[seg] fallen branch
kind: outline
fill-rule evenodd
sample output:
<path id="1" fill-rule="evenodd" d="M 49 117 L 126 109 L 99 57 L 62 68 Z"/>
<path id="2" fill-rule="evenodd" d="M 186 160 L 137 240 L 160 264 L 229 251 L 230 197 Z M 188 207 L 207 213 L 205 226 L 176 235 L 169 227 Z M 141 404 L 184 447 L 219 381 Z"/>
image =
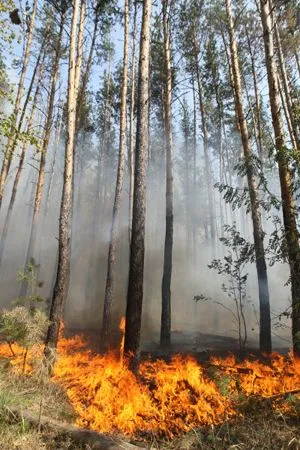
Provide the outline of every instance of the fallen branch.
<path id="1" fill-rule="evenodd" d="M 286 399 L 289 395 L 295 395 L 300 394 L 300 389 L 296 389 L 288 391 L 287 391 L 269 396 L 264 397 L 258 394 L 252 395 L 251 395 L 244 401 L 236 405 L 237 407 L 241 407 L 247 405 L 251 399 L 255 399 L 259 400 L 260 403 L 272 402 L 276 400 L 282 400 Z"/>
<path id="2" fill-rule="evenodd" d="M 267 400 L 272 400 L 270 401 L 276 400 L 281 398 L 283 399 L 289 396 L 289 395 L 293 395 L 300 394 L 300 389 L 293 389 L 295 390 L 288 391 L 281 393 L 276 394 L 271 396 L 265 397 L 263 397 Z"/>
<path id="3" fill-rule="evenodd" d="M 23 411 L 22 412 L 14 408 L 9 408 L 8 410 L 12 415 L 14 420 L 18 419 L 27 421 L 32 425 L 36 426 L 40 425 L 41 429 L 47 428 L 57 432 L 60 434 L 67 434 L 75 443 L 82 444 L 87 444 L 94 449 L 101 450 L 146 450 L 145 447 L 139 447 L 117 438 L 112 437 L 90 430 L 84 429 L 65 423 L 45 417 L 39 418 L 31 412 L 27 410 Z"/>

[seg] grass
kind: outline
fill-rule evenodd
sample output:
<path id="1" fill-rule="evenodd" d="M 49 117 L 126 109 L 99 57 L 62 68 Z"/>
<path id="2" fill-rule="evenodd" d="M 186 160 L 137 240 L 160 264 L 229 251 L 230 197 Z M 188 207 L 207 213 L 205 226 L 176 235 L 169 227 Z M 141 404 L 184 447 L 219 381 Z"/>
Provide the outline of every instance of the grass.
<path id="1" fill-rule="evenodd" d="M 37 416 L 40 410 L 42 395 L 41 389 L 34 378 L 19 376 L 13 373 L 5 359 L 0 360 L 0 450 L 40 450 L 45 449 L 50 450 L 62 449 L 60 450 L 71 449 L 72 444 L 66 437 L 62 438 L 54 433 L 49 431 L 41 433 L 23 419 L 15 415 L 13 410 L 21 411 L 27 409 L 37 413 Z M 61 389 L 53 383 L 47 382 L 43 387 L 43 409 L 50 418 L 72 422 L 74 422 L 74 415 L 72 409 Z"/>
<path id="2" fill-rule="evenodd" d="M 175 437 L 168 441 L 157 440 L 155 436 L 140 444 L 149 449 L 156 450 L 271 450 L 300 450 L 300 400 L 291 394 L 288 398 L 279 399 L 276 408 L 270 402 L 257 397 L 242 399 L 239 408 L 240 416 L 219 426 L 204 427 L 200 429 L 196 429 L 180 437 Z M 64 393 L 60 387 L 50 381 L 46 381 L 43 385 L 43 392 L 41 392 L 41 385 L 32 377 L 16 376 L 12 371 L 6 359 L 0 359 L 0 450 L 78 450 L 82 449 L 93 450 L 90 446 L 81 447 L 71 441 L 67 436 L 58 434 L 49 430 L 38 431 L 37 427 L 33 427 L 22 418 L 14 416 L 11 409 L 29 410 L 39 415 L 41 400 L 43 396 L 43 414 L 50 418 L 66 422 L 74 423 L 75 417 L 72 409 Z M 226 376 L 218 379 L 220 389 L 226 394 L 228 382 Z"/>

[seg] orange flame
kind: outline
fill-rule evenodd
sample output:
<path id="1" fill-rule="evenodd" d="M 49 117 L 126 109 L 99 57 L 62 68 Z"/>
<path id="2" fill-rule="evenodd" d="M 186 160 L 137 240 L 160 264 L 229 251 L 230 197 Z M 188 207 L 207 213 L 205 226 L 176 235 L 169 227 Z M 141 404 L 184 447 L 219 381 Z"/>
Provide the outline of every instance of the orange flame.
<path id="1" fill-rule="evenodd" d="M 98 355 L 89 350 L 86 342 L 81 335 L 66 339 L 60 338 L 58 349 L 58 358 L 54 372 L 54 380 L 63 386 L 78 416 L 77 425 L 101 432 L 121 432 L 128 435 L 137 435 L 151 433 L 163 436 L 171 436 L 194 429 L 202 425 L 217 424 L 239 413 L 235 407 L 241 396 L 257 395 L 267 397 L 288 392 L 300 391 L 300 361 L 295 359 L 290 355 L 286 358 L 278 354 L 273 354 L 270 360 L 264 363 L 256 360 L 248 360 L 240 363 L 232 356 L 222 359 L 212 357 L 208 364 L 200 365 L 194 358 L 187 356 L 174 356 L 170 362 L 148 360 L 141 363 L 138 378 L 113 354 Z M 15 369 L 21 367 L 22 357 L 21 349 L 14 346 L 15 357 L 11 356 L 7 345 L 0 344 L 0 355 L 11 359 Z M 120 328 L 124 334 L 126 320 L 122 318 Z"/>
<path id="2" fill-rule="evenodd" d="M 121 363 L 123 362 L 124 354 L 125 335 L 125 332 L 126 320 L 124 316 L 123 316 L 120 321 L 119 328 L 122 333 L 122 337 L 120 347 L 120 359 Z"/>

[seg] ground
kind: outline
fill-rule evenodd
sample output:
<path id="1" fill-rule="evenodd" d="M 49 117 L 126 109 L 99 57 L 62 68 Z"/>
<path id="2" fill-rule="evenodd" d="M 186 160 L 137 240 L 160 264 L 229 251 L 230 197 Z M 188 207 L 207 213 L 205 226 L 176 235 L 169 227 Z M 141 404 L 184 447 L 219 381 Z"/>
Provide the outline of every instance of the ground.
<path id="1" fill-rule="evenodd" d="M 103 448 L 75 442 L 65 433 L 58 432 L 46 426 L 38 427 L 38 419 L 39 415 L 68 424 L 74 423 L 75 415 L 69 402 L 61 387 L 54 383 L 35 378 L 15 374 L 7 358 L 1 358 L 0 364 L 0 450 L 53 450 L 82 449 L 89 450 L 97 448 Z M 135 445 L 154 450 L 171 450 L 175 449 L 188 450 L 198 449 L 205 450 L 239 449 L 250 450 L 289 449 L 293 450 L 300 449 L 300 403 L 294 395 L 282 399 L 288 406 L 285 413 L 282 408 L 275 409 L 269 400 L 253 397 L 243 400 L 239 406 L 241 416 L 216 426 L 205 427 L 201 429 L 196 429 L 183 436 L 176 436 L 167 440 L 159 439 L 151 434 L 145 437 L 131 440 Z M 32 426 L 24 417 L 26 411 L 30 411 L 37 418 L 37 422 Z"/>

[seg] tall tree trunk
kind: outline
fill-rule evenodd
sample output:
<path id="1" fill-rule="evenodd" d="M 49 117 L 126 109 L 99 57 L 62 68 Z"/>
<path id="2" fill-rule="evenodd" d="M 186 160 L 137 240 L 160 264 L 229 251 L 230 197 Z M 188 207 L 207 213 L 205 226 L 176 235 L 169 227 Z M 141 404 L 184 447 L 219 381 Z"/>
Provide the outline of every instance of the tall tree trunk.
<path id="1" fill-rule="evenodd" d="M 53 185 L 54 179 L 55 167 L 57 151 L 60 145 L 61 133 L 62 124 L 63 118 L 62 113 L 59 118 L 59 121 L 57 129 L 55 135 L 54 143 L 54 147 L 51 165 L 50 172 L 50 178 L 47 186 L 47 190 L 45 196 L 45 202 L 44 217 L 46 220 L 49 210 L 50 202 Z"/>
<path id="2" fill-rule="evenodd" d="M 297 145 L 291 121 L 291 118 L 289 113 L 285 95 L 284 96 L 284 92 L 281 79 L 278 73 L 278 87 L 280 95 L 282 108 L 283 108 L 284 115 L 289 133 L 291 141 L 291 146 L 292 144 L 293 148 L 297 148 Z"/>
<path id="3" fill-rule="evenodd" d="M 209 156 L 208 150 L 209 150 L 208 134 L 207 125 L 207 121 L 205 108 L 203 96 L 203 89 L 199 65 L 198 59 L 199 51 L 197 39 L 195 33 L 192 41 L 195 64 L 196 76 L 197 80 L 199 101 L 201 117 L 202 125 L 203 141 L 203 145 L 205 165 L 205 171 L 207 187 L 209 214 L 210 236 L 213 242 L 215 239 L 216 235 L 215 222 L 215 212 L 213 198 L 212 175 Z"/>
<path id="4" fill-rule="evenodd" d="M 298 71 L 298 75 L 300 78 L 300 60 L 299 55 L 297 51 L 295 51 L 295 58 Z"/>
<path id="5" fill-rule="evenodd" d="M 116 253 L 118 245 L 118 232 L 121 203 L 125 168 L 126 134 L 126 108 L 127 98 L 128 76 L 128 52 L 129 30 L 129 0 L 124 0 L 124 44 L 123 65 L 122 84 L 121 99 L 120 122 L 119 147 L 118 167 L 117 178 L 113 210 L 108 256 L 107 273 L 103 313 L 101 341 L 104 351 L 108 346 L 111 310 L 111 306 L 113 298 L 116 270 Z"/>
<path id="6" fill-rule="evenodd" d="M 271 328 L 270 309 L 267 271 L 264 248 L 264 234 L 262 224 L 259 202 L 259 197 L 255 177 L 253 171 L 252 155 L 247 125 L 244 114 L 242 90 L 241 78 L 236 41 L 235 42 L 233 20 L 231 10 L 231 0 L 226 0 L 226 10 L 228 25 L 230 45 L 231 61 L 233 73 L 233 78 L 236 95 L 238 118 L 244 154 L 251 206 L 251 210 L 256 261 L 256 267 L 258 280 L 259 296 L 260 320 L 260 330 L 259 343 L 261 351 L 271 351 Z"/>
<path id="7" fill-rule="evenodd" d="M 164 107 L 165 113 L 164 122 L 165 136 L 166 158 L 166 228 L 165 233 L 164 256 L 163 274 L 162 283 L 162 303 L 161 320 L 160 343 L 161 347 L 168 347 L 171 343 L 171 290 L 172 268 L 173 240 L 173 148 L 172 125 L 172 111 L 171 107 L 172 101 L 172 75 L 171 60 L 170 33 L 168 16 L 169 0 L 162 0 L 163 16 L 164 55 L 165 78 L 164 85 Z"/>
<path id="8" fill-rule="evenodd" d="M 292 130 L 293 140 L 296 145 L 297 149 L 300 149 L 300 139 L 295 118 L 292 101 L 289 83 L 288 77 L 286 69 L 285 61 L 282 48 L 280 36 L 277 23 L 277 19 L 275 16 L 273 20 L 278 53 L 279 64 L 281 76 L 287 109 Z M 275 14 L 273 10 L 273 17 Z"/>
<path id="9" fill-rule="evenodd" d="M 132 210 L 133 201 L 134 179 L 134 124 L 135 102 L 135 77 L 136 55 L 136 39 L 137 17 L 137 0 L 134 0 L 134 16 L 133 21 L 132 44 L 131 74 L 131 84 L 130 107 L 129 132 L 129 153 L 128 157 L 129 163 L 129 202 L 129 242 L 130 244 L 131 236 Z"/>
<path id="10" fill-rule="evenodd" d="M 74 144 L 76 121 L 76 93 L 78 88 L 75 84 L 75 74 L 76 56 L 77 24 L 79 9 L 79 0 L 73 0 L 73 10 L 69 51 L 68 80 L 67 121 L 64 176 L 59 223 L 59 252 L 58 257 L 57 272 L 50 312 L 50 324 L 47 335 L 45 352 L 46 356 L 51 357 L 51 350 L 56 350 L 60 326 L 63 316 L 64 308 L 69 286 L 70 268 L 71 235 L 72 227 L 72 211 L 74 152 Z"/>
<path id="11" fill-rule="evenodd" d="M 249 34 L 246 27 L 246 31 L 248 47 L 251 60 L 251 68 L 253 83 L 255 99 L 255 114 L 257 134 L 256 138 L 257 138 L 258 151 L 261 163 L 262 165 L 264 162 L 264 156 L 262 138 L 261 114 L 261 106 L 259 90 L 258 85 L 257 75 L 255 63 L 255 57 L 253 51 Z"/>
<path id="12" fill-rule="evenodd" d="M 97 11 L 95 11 L 94 26 L 90 48 L 85 70 L 82 75 L 82 80 L 79 87 L 76 116 L 76 140 L 77 140 L 79 121 L 80 118 L 82 105 L 83 105 L 84 97 L 88 83 L 91 71 L 95 46 L 99 22 L 99 15 Z"/>
<path id="13" fill-rule="evenodd" d="M 130 360 L 130 365 L 133 369 L 138 362 L 140 342 L 143 296 L 144 266 L 145 240 L 146 185 L 148 161 L 148 151 L 149 137 L 148 133 L 149 119 L 148 100 L 149 102 L 149 66 L 150 44 L 150 32 L 152 0 L 144 0 L 143 4 L 142 23 L 140 39 L 139 73 L 138 80 L 137 118 L 136 151 L 133 207 L 132 230 L 132 235 L 130 249 L 130 260 L 126 315 L 125 340 L 124 348 L 125 354 L 129 356 Z"/>
<path id="14" fill-rule="evenodd" d="M 284 131 L 280 109 L 280 100 L 276 62 L 274 55 L 273 26 L 271 14 L 272 8 L 272 3 L 268 0 L 260 0 L 261 17 L 264 35 L 265 56 L 268 78 L 270 104 L 274 131 L 280 182 L 283 216 L 290 268 L 291 280 L 292 302 L 292 328 L 293 346 L 295 355 L 300 356 L 300 257 L 299 234 L 297 228 L 295 208 L 295 202 L 293 196 L 293 189 L 292 176 L 289 169 L 288 162 L 288 155 L 286 155 Z"/>
<path id="15" fill-rule="evenodd" d="M 193 76 L 192 82 L 193 90 L 193 191 L 192 195 L 193 201 L 193 205 L 197 205 L 197 194 L 196 196 L 197 188 L 197 107 L 196 100 L 195 81 Z M 198 222 L 196 225 L 196 215 L 192 213 L 192 242 L 193 264 L 193 268 L 194 274 L 196 274 L 197 268 L 197 234 Z"/>
<path id="16" fill-rule="evenodd" d="M 83 39 L 85 19 L 86 9 L 86 0 L 81 0 L 81 1 L 79 24 L 77 42 L 76 60 L 74 81 L 75 91 L 76 113 L 77 115 L 78 107 L 78 100 L 80 88 L 80 81 L 82 61 L 83 51 Z M 75 133 L 76 131 L 76 123 L 75 125 Z"/>
<path id="17" fill-rule="evenodd" d="M 190 176 L 189 163 L 190 160 L 189 155 L 189 128 L 188 124 L 189 118 L 189 113 L 188 108 L 186 103 L 182 105 L 183 113 L 183 121 L 184 151 L 184 186 L 185 202 L 184 200 L 185 208 L 185 240 L 186 260 L 186 264 L 188 264 L 191 245 L 191 200 L 190 202 L 191 196 Z"/>
<path id="18" fill-rule="evenodd" d="M 23 169 L 25 159 L 26 151 L 28 145 L 26 141 L 23 143 L 18 166 L 14 181 L 10 200 L 4 223 L 1 237 L 0 246 L 0 268 L 2 264 L 4 251 L 9 228 L 10 221 L 16 197 L 18 185 L 20 180 Z M 40 85 L 44 68 L 43 63 L 40 67 L 39 79 L 38 79 L 33 99 L 31 110 L 26 129 L 26 133 L 30 133 L 33 122 L 35 109 L 36 109 L 38 97 L 39 95 Z"/>
<path id="19" fill-rule="evenodd" d="M 37 8 L 37 0 L 33 0 L 33 8 L 30 21 L 25 49 L 24 57 L 22 66 L 20 78 L 13 111 L 11 118 L 11 128 L 9 137 L 6 145 L 0 176 L 0 208 L 1 208 L 5 184 L 9 170 L 13 155 L 14 150 L 12 145 L 14 141 L 15 135 L 14 136 L 17 120 L 18 114 L 21 102 L 24 85 L 25 78 L 29 60 L 35 19 Z"/>
<path id="20" fill-rule="evenodd" d="M 59 63 L 61 55 L 62 38 L 64 26 L 64 16 L 62 15 L 61 17 L 57 42 L 54 59 L 51 80 L 51 85 L 46 116 L 44 137 L 40 153 L 40 161 L 38 179 L 36 189 L 31 230 L 26 254 L 25 269 L 30 260 L 35 255 L 37 234 L 40 212 L 43 190 L 45 176 L 46 156 L 51 132 L 53 113 L 56 88 L 59 71 Z M 21 297 L 26 296 L 28 284 L 26 279 L 24 279 L 21 286 L 20 295 Z"/>

